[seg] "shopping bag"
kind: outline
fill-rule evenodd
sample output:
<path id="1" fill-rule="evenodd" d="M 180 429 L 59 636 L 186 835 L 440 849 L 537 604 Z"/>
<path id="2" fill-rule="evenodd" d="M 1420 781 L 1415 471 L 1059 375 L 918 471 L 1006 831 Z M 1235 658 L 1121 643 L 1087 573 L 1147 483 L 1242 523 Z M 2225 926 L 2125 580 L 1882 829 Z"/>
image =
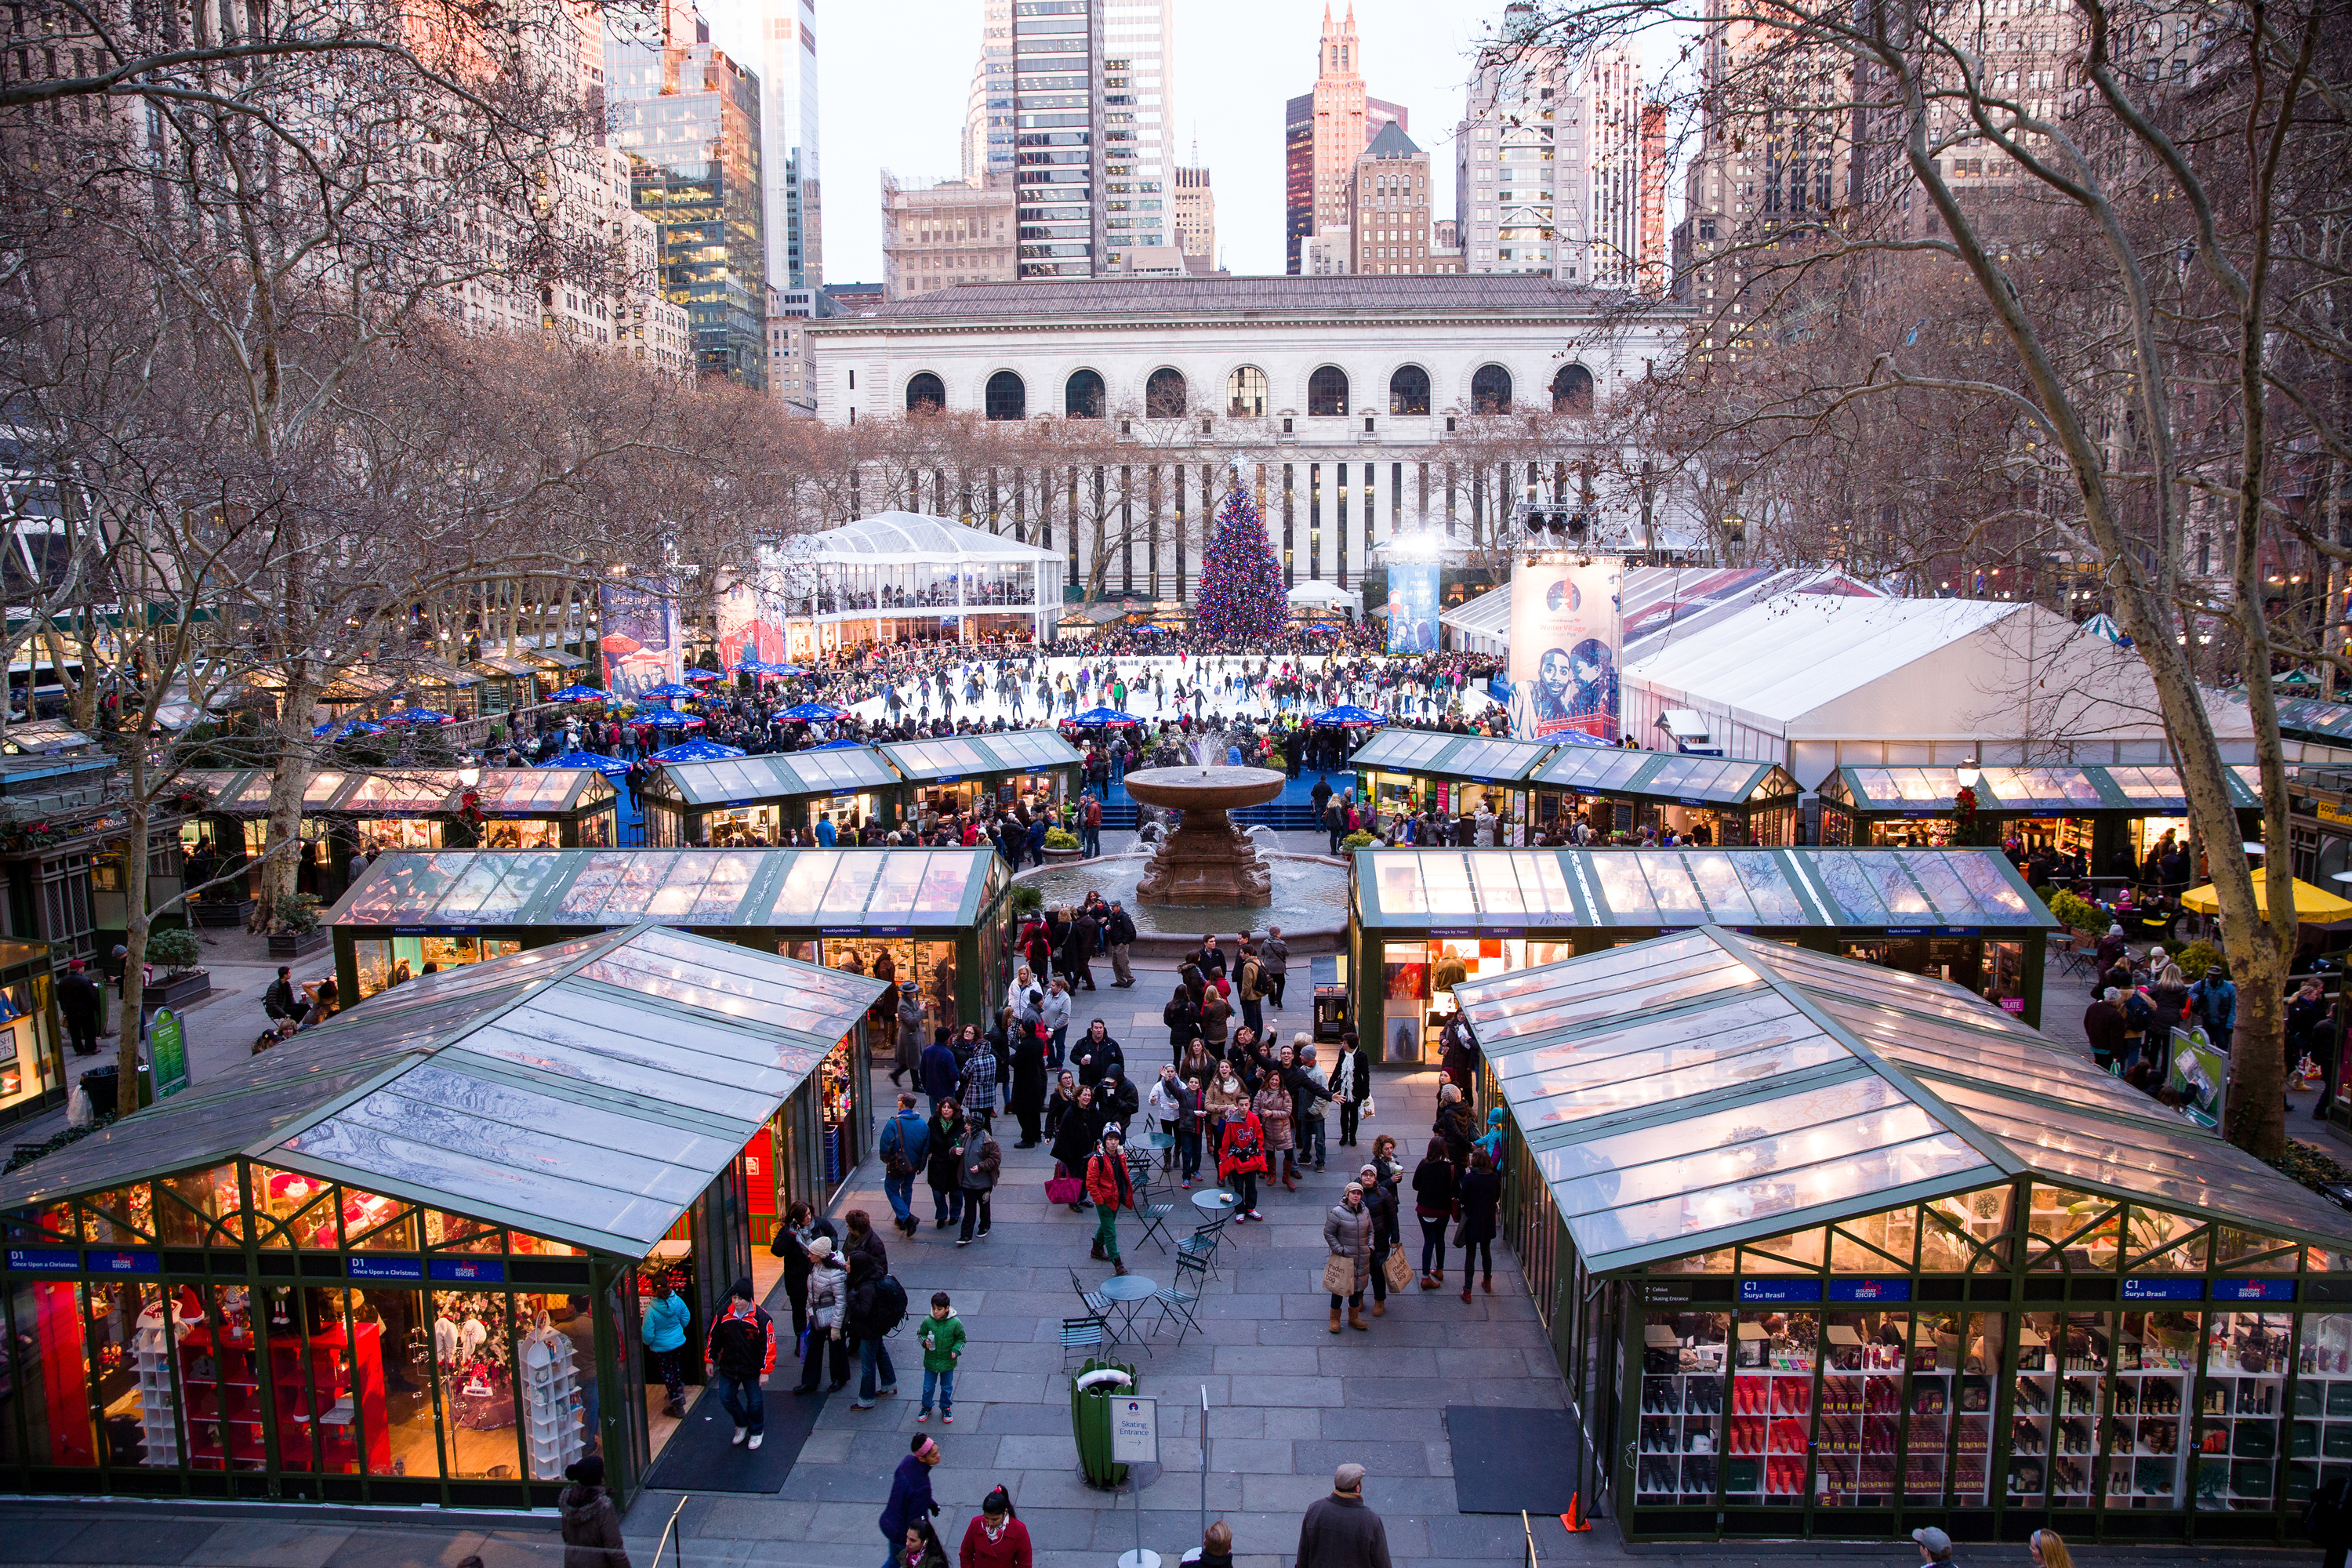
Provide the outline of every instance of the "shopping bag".
<path id="1" fill-rule="evenodd" d="M 1353 1295 L 1356 1289 L 1354 1263 L 1351 1258 L 1333 1253 L 1328 1257 L 1322 1272 L 1321 1288 L 1326 1293 L 1341 1296 Z"/>
<path id="2" fill-rule="evenodd" d="M 1415 1279 L 1414 1270 L 1401 1243 L 1392 1243 L 1383 1264 L 1389 1288 L 1396 1292 L 1410 1289 Z"/>
<path id="3" fill-rule="evenodd" d="M 1083 1201 L 1085 1194 L 1084 1181 L 1075 1175 L 1059 1175 L 1048 1179 L 1044 1185 L 1048 1203 L 1066 1205 Z"/>
<path id="4" fill-rule="evenodd" d="M 1463 1247 L 1465 1229 L 1465 1222 L 1457 1221 L 1452 1231 L 1450 1245 L 1456 1249 Z"/>
<path id="5" fill-rule="evenodd" d="M 1362 1102 L 1359 1117 L 1363 1120 L 1370 1120 L 1375 1115 L 1374 1100 L 1369 1097 Z"/>

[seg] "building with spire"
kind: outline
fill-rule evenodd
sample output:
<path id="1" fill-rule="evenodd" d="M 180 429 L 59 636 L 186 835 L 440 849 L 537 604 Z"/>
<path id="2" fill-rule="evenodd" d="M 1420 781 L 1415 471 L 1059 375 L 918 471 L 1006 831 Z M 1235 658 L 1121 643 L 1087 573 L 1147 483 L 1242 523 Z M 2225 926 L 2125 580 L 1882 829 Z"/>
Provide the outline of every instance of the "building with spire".
<path id="1" fill-rule="evenodd" d="M 1289 99 L 1286 106 L 1285 162 L 1286 272 L 1302 273 L 1307 237 L 1347 226 L 1356 163 L 1382 125 L 1391 122 L 1409 130 L 1407 110 L 1369 96 L 1361 71 L 1361 48 L 1350 2 L 1342 21 L 1335 24 L 1327 0 L 1318 54 L 1318 72 L 1312 92 Z"/>

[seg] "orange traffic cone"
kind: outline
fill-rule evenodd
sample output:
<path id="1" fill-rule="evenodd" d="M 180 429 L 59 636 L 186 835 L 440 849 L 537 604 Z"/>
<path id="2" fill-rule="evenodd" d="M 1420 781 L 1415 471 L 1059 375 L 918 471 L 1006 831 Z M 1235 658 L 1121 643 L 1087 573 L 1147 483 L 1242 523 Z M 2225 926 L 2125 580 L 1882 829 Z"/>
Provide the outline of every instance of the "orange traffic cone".
<path id="1" fill-rule="evenodd" d="M 1591 1527 L 1580 1510 L 1580 1493 L 1572 1493 L 1569 1510 L 1559 1517 L 1565 1531 L 1570 1533 L 1588 1532 Z"/>

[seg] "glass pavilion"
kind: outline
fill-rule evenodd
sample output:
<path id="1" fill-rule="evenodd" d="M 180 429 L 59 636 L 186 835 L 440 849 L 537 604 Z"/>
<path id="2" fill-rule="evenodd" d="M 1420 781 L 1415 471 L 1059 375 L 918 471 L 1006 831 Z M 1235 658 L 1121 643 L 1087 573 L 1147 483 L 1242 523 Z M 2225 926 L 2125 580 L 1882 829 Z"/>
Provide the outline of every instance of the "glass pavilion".
<path id="1" fill-rule="evenodd" d="M 649 847 L 778 845 L 786 829 L 813 832 L 820 817 L 830 817 L 838 830 L 872 824 L 895 826 L 900 777 L 874 749 L 847 748 L 759 754 L 709 762 L 666 764 L 641 789 Z"/>
<path id="2" fill-rule="evenodd" d="M 1711 927 L 1459 987 L 1457 997 L 1485 1057 L 1484 1092 L 1510 1111 L 1505 1221 L 1585 1424 L 1585 1495 L 1608 1495 L 1630 1539 L 1894 1538 L 1932 1524 L 1964 1541 L 2016 1541 L 2041 1525 L 2079 1540 L 2295 1541 L 2305 1499 L 2352 1468 L 2352 1215 L 2119 1085 L 2011 1016 L 1955 986 Z"/>
<path id="3" fill-rule="evenodd" d="M 898 820 L 916 822 L 925 814 L 966 816 L 977 810 L 982 799 L 992 796 L 1002 812 L 1025 803 L 1033 815 L 1057 820 L 1061 804 L 1076 797 L 1082 781 L 1084 757 L 1054 731 L 1034 730 L 886 744 L 878 749 L 903 778 Z"/>
<path id="4" fill-rule="evenodd" d="M 1389 1062 L 1431 1059 L 1458 984 L 1646 940 L 1664 931 L 1712 923 L 1759 932 L 1796 946 L 1950 979 L 2029 1020 L 2039 1020 L 2045 940 L 2054 922 L 1998 850 L 1687 849 L 1361 849 L 1354 855 L 1349 972 L 1365 979 L 1356 991 L 1356 1027 L 1367 1048 Z"/>
<path id="5" fill-rule="evenodd" d="M 1717 847 L 1793 845 L 1801 788 L 1795 777 L 1776 763 L 1675 752 L 1562 747 L 1531 779 L 1538 831 L 1580 816 L 1596 833 L 1634 835 L 1645 826 L 1698 836 Z"/>
<path id="6" fill-rule="evenodd" d="M 1474 816 L 1484 808 L 1496 818 L 1496 844 L 1516 846 L 1530 838 L 1528 776 L 1559 747 L 1551 744 L 1407 729 L 1387 729 L 1372 736 L 1350 755 L 1348 764 L 1357 774 L 1357 801 L 1371 803 L 1383 819 L 1426 811 L 1439 816 Z"/>
<path id="7" fill-rule="evenodd" d="M 2190 837 L 2184 791 L 2176 769 L 2144 765 L 2032 767 L 1985 765 L 1974 784 L 1980 822 L 1995 823 L 2028 854 L 2045 846 L 2061 854 L 2081 854 L 2092 876 L 2116 875 L 2118 852 L 2129 851 L 2137 867 L 2168 833 L 2185 845 Z M 1821 784 L 1822 837 L 1825 846 L 1938 845 L 1952 842 L 1957 828 L 1952 815 L 1960 783 L 1956 767 L 1844 767 L 1835 770 Z M 2244 837 L 2259 838 L 2262 826 L 2258 769 L 2244 765 L 2224 771 Z"/>
<path id="8" fill-rule="evenodd" d="M 0 1212 L 8 1226 L 0 1470 L 14 1491 L 509 1508 L 551 1506 L 567 1464 L 594 1448 L 625 1505 L 677 1423 L 661 1415 L 667 1393 L 641 1347 L 640 1310 L 660 1285 L 677 1288 L 704 1333 L 734 1279 L 751 1273 L 747 1173 L 814 1123 L 817 1072 L 883 991 L 879 983 L 646 924 L 413 981 L 229 1071 L 0 1179 Z M 789 1190 L 817 1198 L 803 1172 Z"/>

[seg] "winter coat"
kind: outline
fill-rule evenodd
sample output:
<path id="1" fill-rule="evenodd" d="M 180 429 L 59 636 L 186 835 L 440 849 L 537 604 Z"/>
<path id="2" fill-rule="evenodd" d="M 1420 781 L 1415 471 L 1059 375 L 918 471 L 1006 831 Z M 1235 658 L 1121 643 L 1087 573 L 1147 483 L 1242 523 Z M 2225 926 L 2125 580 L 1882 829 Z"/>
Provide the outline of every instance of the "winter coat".
<path id="1" fill-rule="evenodd" d="M 1090 1104 L 1080 1108 L 1074 1100 L 1063 1114 L 1049 1151 L 1053 1157 L 1073 1175 L 1083 1173 L 1099 1138 L 1102 1122 L 1099 1111 Z"/>
<path id="2" fill-rule="evenodd" d="M 1234 1010 L 1231 1003 L 1212 986 L 1204 992 L 1198 1016 L 1202 1036 L 1213 1051 L 1221 1051 L 1225 1044 L 1228 1026 Z"/>
<path id="3" fill-rule="evenodd" d="M 641 1332 L 646 1349 L 656 1352 L 675 1351 L 685 1343 L 687 1331 L 691 1320 L 691 1310 L 674 1290 L 658 1298 L 644 1309 L 641 1318 Z"/>
<path id="4" fill-rule="evenodd" d="M 922 1033 L 925 1022 L 925 1007 L 919 992 L 910 993 L 901 987 L 898 1010 L 898 1027 L 900 1032 L 899 1055 L 906 1055 L 906 1042 L 912 1040 L 919 1061 L 921 1048 Z"/>
<path id="5" fill-rule="evenodd" d="M 1446 1144 L 1450 1156 L 1456 1165 L 1466 1165 L 1473 1135 L 1466 1102 L 1457 1100 L 1441 1107 L 1433 1124 L 1433 1132 Z"/>
<path id="6" fill-rule="evenodd" d="M 1335 1205 L 1327 1212 L 1323 1224 L 1323 1236 L 1329 1256 L 1350 1258 L 1354 1270 L 1354 1284 L 1351 1294 L 1369 1289 L 1373 1217 L 1366 1209 L 1349 1210 L 1344 1203 Z"/>
<path id="7" fill-rule="evenodd" d="M 966 1064 L 962 1083 L 964 1108 L 976 1114 L 992 1116 L 997 1109 L 998 1092 L 998 1060 L 993 1050 L 984 1042 Z"/>
<path id="8" fill-rule="evenodd" d="M 1251 1103 L 1253 1111 L 1262 1125 L 1268 1150 L 1275 1152 L 1286 1152 L 1296 1148 L 1293 1123 L 1293 1100 L 1288 1089 L 1276 1079 L 1269 1077 L 1262 1085 Z"/>
<path id="9" fill-rule="evenodd" d="M 1328 1084 L 1333 1099 L 1344 1104 L 1361 1105 L 1371 1094 L 1370 1064 L 1364 1053 L 1360 1049 L 1354 1052 L 1342 1051 L 1330 1068 Z"/>
<path id="10" fill-rule="evenodd" d="M 1446 1160 L 1425 1158 L 1415 1169 L 1412 1179 L 1417 1217 L 1431 1219 L 1445 1218 L 1451 1215 L 1456 1194 L 1456 1169 Z"/>
<path id="11" fill-rule="evenodd" d="M 1119 1043 L 1107 1033 L 1100 1042 L 1084 1035 L 1067 1046 L 1067 1055 L 1077 1064 L 1077 1079 L 1082 1086 L 1090 1086 L 1097 1083 L 1110 1068 L 1117 1066 L 1124 1076 L 1126 1065 Z"/>
<path id="12" fill-rule="evenodd" d="M 922 1347 L 924 1370 L 934 1373 L 952 1371 L 957 1363 L 957 1357 L 967 1342 L 967 1330 L 961 1320 L 951 1312 L 944 1321 L 925 1315 L 916 1334 L 917 1342 Z"/>
<path id="13" fill-rule="evenodd" d="M 921 1060 L 922 1089 L 933 1100 L 955 1095 L 960 1079 L 959 1066 L 952 1047 L 944 1044 L 935 1044 L 923 1050 Z"/>
<path id="14" fill-rule="evenodd" d="M 1085 1184 L 1088 1198 L 1098 1207 L 1134 1207 L 1135 1202 L 1132 1183 L 1123 1157 L 1114 1158 L 1105 1152 L 1097 1152 L 1089 1159 L 1086 1168 Z"/>
<path id="15" fill-rule="evenodd" d="M 1180 1052 L 1188 1042 L 1199 1033 L 1200 1020 L 1199 1012 L 1187 994 L 1163 1005 L 1163 1022 L 1168 1029 L 1171 1049 Z"/>
<path id="16" fill-rule="evenodd" d="M 751 1302 L 730 1297 L 728 1308 L 713 1325 L 707 1339 L 706 1360 L 721 1373 L 738 1379 L 766 1378 L 775 1361 L 775 1332 L 770 1315 Z"/>
<path id="17" fill-rule="evenodd" d="M 1032 1542 L 1024 1523 L 1017 1519 L 1007 1519 L 997 1540 L 990 1542 L 981 1518 L 975 1517 L 971 1522 L 961 1544 L 959 1568 L 1034 1568 Z"/>
<path id="18" fill-rule="evenodd" d="M 2233 983 L 2209 975 L 2198 982 L 2191 991 L 2191 1005 L 2194 1015 L 2211 1029 L 2234 1029 L 2237 995 Z"/>
<path id="19" fill-rule="evenodd" d="M 967 1142 L 959 1172 L 960 1185 L 967 1192 L 984 1194 L 992 1190 L 1002 1168 L 1002 1149 L 998 1142 L 983 1131 L 977 1132 Z"/>
<path id="20" fill-rule="evenodd" d="M 1249 1093 L 1237 1076 L 1228 1081 L 1222 1074 L 1209 1079 L 1203 1086 L 1203 1100 L 1206 1111 L 1213 1120 L 1236 1117 L 1246 1111 L 1249 1104 Z"/>
<path id="21" fill-rule="evenodd" d="M 877 1152 L 884 1158 L 886 1173 L 894 1155 L 910 1167 L 909 1173 L 923 1169 L 928 1155 L 929 1138 L 929 1127 L 921 1117 L 909 1109 L 894 1113 L 884 1124 L 877 1140 Z"/>
<path id="22" fill-rule="evenodd" d="M 1462 1215 L 1462 1237 L 1465 1243 L 1491 1242 L 1496 1235 L 1496 1215 L 1501 1194 L 1501 1180 L 1491 1171 L 1472 1170 L 1465 1173 L 1458 1185 L 1457 1197 Z"/>
<path id="23" fill-rule="evenodd" d="M 561 1538 L 564 1547 L 563 1568 L 631 1568 L 625 1548 L 618 1510 L 604 1487 L 574 1484 L 565 1487 L 558 1498 L 561 1524 Z"/>
<path id="24" fill-rule="evenodd" d="M 935 1115 L 929 1122 L 929 1142 L 926 1172 L 926 1184 L 936 1190 L 946 1191 L 954 1189 L 960 1183 L 963 1147 L 969 1132 L 969 1124 L 961 1114 L 951 1121 Z"/>
<path id="25" fill-rule="evenodd" d="M 1244 1106 L 1237 1119 L 1225 1122 L 1218 1153 L 1218 1167 L 1221 1182 L 1242 1173 L 1265 1173 L 1267 1169 L 1265 1131 L 1257 1116 Z"/>
<path id="26" fill-rule="evenodd" d="M 890 1494 L 879 1520 L 880 1531 L 895 1543 L 902 1542 L 906 1530 L 927 1521 L 937 1510 L 931 1489 L 929 1466 L 911 1452 L 900 1459 L 893 1478 Z"/>
<path id="27" fill-rule="evenodd" d="M 812 1269 L 809 1279 L 808 1299 L 813 1329 L 820 1333 L 844 1324 L 847 1293 L 846 1270 L 837 1266 L 821 1266 Z"/>
<path id="28" fill-rule="evenodd" d="M 1042 1004 L 1041 1020 L 1049 1036 L 1055 1032 L 1066 1030 L 1070 1023 L 1071 999 L 1066 992 L 1058 994 L 1049 992 Z"/>

